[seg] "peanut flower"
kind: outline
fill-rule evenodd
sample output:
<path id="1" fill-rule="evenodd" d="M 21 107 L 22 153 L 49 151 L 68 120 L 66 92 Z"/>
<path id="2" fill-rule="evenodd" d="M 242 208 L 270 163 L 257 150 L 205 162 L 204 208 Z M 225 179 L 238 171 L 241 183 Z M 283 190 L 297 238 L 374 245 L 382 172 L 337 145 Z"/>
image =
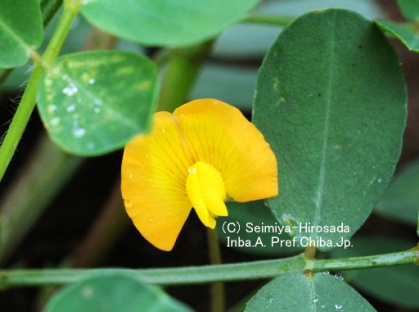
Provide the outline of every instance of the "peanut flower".
<path id="1" fill-rule="evenodd" d="M 136 227 L 144 237 L 156 247 L 166 251 L 171 250 L 190 212 L 193 207 L 203 225 L 213 229 L 216 224 L 216 217 L 229 215 L 224 201 L 229 200 L 244 202 L 272 197 L 278 194 L 277 173 L 277 164 L 274 154 L 262 135 L 253 124 L 248 121 L 236 107 L 214 99 L 201 99 L 184 104 L 171 114 L 167 112 L 155 112 L 152 133 L 145 135 L 139 135 L 129 142 L 125 148 L 122 164 L 122 193 L 126 210 Z"/>

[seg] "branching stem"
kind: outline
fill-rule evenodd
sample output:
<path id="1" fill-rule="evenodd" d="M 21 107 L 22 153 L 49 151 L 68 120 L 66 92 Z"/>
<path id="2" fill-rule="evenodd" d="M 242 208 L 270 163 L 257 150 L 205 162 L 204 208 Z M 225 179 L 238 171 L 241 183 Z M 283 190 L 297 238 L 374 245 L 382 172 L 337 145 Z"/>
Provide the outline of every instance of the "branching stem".
<path id="1" fill-rule="evenodd" d="M 29 270 L 0 270 L 0 287 L 34 286 L 47 285 L 58 285 L 71 283 L 87 277 L 98 276 L 110 273 L 116 273 L 125 274 L 148 283 L 163 285 L 177 285 L 209 283 L 271 278 L 290 272 L 306 272 L 310 270 L 315 273 L 325 271 L 334 271 L 380 267 L 407 264 L 419 264 L 419 245 L 414 248 L 404 251 L 380 255 L 338 259 L 312 260 L 306 259 L 303 254 L 283 259 L 268 260 L 231 264 L 186 267 L 178 268 L 146 269 L 51 269 Z"/>
<path id="2" fill-rule="evenodd" d="M 41 60 L 35 51 L 31 53 L 31 57 L 35 60 L 35 65 L 21 100 L 0 149 L 0 182 L 12 158 L 36 104 L 36 97 L 38 86 L 41 81 L 42 76 L 46 67 L 51 66 L 60 52 L 63 43 L 78 12 L 81 1 L 75 1 L 67 0 L 64 4 L 64 10 L 59 22 L 44 54 Z"/>

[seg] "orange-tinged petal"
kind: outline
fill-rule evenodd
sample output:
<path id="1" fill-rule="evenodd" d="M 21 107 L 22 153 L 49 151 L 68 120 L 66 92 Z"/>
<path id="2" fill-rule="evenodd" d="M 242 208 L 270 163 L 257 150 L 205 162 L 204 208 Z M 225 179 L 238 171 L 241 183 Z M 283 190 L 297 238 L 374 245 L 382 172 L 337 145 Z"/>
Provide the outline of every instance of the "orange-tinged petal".
<path id="1" fill-rule="evenodd" d="M 137 136 L 126 146 L 122 164 L 122 192 L 127 212 L 142 235 L 155 246 L 166 251 L 171 250 L 193 206 L 203 224 L 213 229 L 216 224 L 215 217 L 228 215 L 224 201 L 229 197 L 240 202 L 268 198 L 278 194 L 277 167 L 275 156 L 261 133 L 235 107 L 214 99 L 204 99 L 190 102 L 180 107 L 172 114 L 165 112 L 156 113 L 154 117 L 153 129 L 150 134 Z"/>
<path id="2" fill-rule="evenodd" d="M 244 117 L 238 109 L 226 103 L 213 99 L 200 99 L 188 103 L 176 109 L 173 115 L 194 162 L 201 161 L 210 164 L 220 172 L 223 178 L 227 195 L 236 201 L 244 202 L 272 197 L 278 195 L 277 168 L 277 162 L 274 154 L 258 129 Z"/>
<path id="3" fill-rule="evenodd" d="M 152 133 L 145 135 L 140 135 L 133 139 L 125 148 L 122 164 L 122 183 L 121 187 L 126 209 L 135 226 L 147 240 L 160 249 L 168 251 L 172 249 L 177 238 L 192 208 L 185 189 L 185 185 L 189 167 L 193 164 L 185 150 L 176 125 L 173 120 L 172 115 L 166 112 L 155 113 Z"/>

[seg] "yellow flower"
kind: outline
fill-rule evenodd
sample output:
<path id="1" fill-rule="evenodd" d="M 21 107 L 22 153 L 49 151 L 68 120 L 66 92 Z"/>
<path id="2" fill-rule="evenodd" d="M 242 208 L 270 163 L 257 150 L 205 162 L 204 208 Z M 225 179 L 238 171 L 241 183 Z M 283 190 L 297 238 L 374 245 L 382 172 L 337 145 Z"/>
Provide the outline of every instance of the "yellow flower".
<path id="1" fill-rule="evenodd" d="M 238 109 L 230 105 L 214 99 L 201 99 L 187 103 L 176 109 L 174 113 L 160 112 L 155 113 L 152 133 L 135 137 L 125 148 L 122 164 L 122 192 L 126 210 L 136 227 L 145 238 L 158 248 L 167 251 L 171 250 L 192 208 L 193 207 L 202 223 L 209 228 L 214 228 L 216 224 L 215 217 L 229 215 L 224 201 L 232 199 L 238 202 L 252 201 L 276 196 L 278 192 L 276 159 L 269 145 L 254 125 L 247 120 Z"/>

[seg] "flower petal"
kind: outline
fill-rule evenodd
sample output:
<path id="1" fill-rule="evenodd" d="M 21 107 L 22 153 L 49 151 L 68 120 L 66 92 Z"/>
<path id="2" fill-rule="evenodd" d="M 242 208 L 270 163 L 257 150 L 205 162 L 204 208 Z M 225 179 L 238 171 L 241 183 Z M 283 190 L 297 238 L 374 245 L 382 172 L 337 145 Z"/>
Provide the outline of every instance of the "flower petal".
<path id="1" fill-rule="evenodd" d="M 147 240 L 160 249 L 168 251 L 172 249 L 177 238 L 192 208 L 185 189 L 185 185 L 189 167 L 193 164 L 185 150 L 176 125 L 173 120 L 172 115 L 166 112 L 155 113 L 152 133 L 145 135 L 140 135 L 133 139 L 125 148 L 122 164 L 122 183 L 121 187 L 127 213 L 133 221 L 135 226 Z"/>
<path id="2" fill-rule="evenodd" d="M 226 103 L 213 99 L 200 99 L 188 103 L 176 109 L 173 115 L 191 155 L 193 162 L 200 161 L 210 164 L 220 172 L 223 178 L 227 195 L 236 201 L 241 202 L 256 200 L 276 196 L 278 192 L 277 169 L 277 162 L 274 154 L 258 129 L 244 117 L 238 109 Z"/>

